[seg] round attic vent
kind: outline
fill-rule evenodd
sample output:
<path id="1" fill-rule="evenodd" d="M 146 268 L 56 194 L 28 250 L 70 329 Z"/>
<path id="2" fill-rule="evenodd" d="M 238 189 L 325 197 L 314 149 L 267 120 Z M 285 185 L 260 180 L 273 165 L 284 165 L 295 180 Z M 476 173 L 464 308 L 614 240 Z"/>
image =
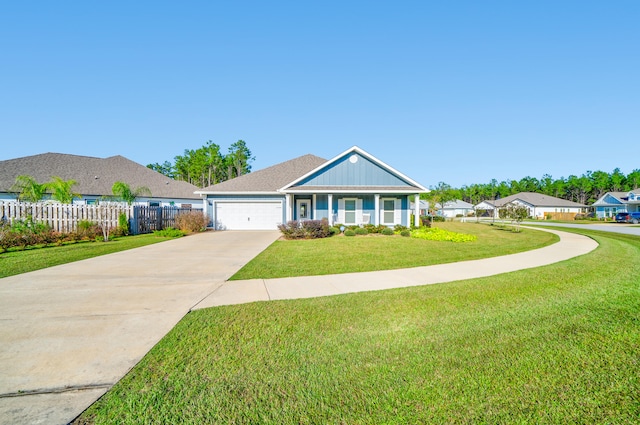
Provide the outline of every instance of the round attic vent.
<path id="1" fill-rule="evenodd" d="M 352 155 L 351 155 L 349 159 L 350 163 L 355 164 L 358 160 L 358 156 L 354 154 Z"/>

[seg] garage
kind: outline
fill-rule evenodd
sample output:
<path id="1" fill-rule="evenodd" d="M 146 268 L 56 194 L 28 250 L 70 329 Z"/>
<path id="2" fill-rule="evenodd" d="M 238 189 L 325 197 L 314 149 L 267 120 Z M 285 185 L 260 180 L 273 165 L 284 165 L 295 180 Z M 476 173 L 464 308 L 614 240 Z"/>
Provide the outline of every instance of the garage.
<path id="1" fill-rule="evenodd" d="M 217 230 L 276 230 L 278 225 L 283 223 L 283 211 L 282 202 L 265 201 L 261 202 L 252 201 L 248 202 L 221 202 L 219 201 L 215 203 L 215 217 Z"/>

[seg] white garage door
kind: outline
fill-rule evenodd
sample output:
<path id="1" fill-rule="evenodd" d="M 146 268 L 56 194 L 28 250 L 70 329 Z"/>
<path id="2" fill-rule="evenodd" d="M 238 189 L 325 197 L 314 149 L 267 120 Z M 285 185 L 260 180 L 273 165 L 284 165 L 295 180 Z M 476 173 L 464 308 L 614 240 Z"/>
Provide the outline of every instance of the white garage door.
<path id="1" fill-rule="evenodd" d="M 282 223 L 282 202 L 217 202 L 215 207 L 216 211 L 216 229 L 221 230 L 276 230 L 278 225 Z"/>

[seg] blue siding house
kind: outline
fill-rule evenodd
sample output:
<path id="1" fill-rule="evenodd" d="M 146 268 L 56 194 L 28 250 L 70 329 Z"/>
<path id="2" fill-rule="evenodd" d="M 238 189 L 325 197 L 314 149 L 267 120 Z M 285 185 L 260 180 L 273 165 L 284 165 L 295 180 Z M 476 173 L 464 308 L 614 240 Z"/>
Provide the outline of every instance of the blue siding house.
<path id="1" fill-rule="evenodd" d="M 607 192 L 593 204 L 595 211 L 596 217 L 601 218 L 613 218 L 618 212 L 636 212 L 640 211 L 640 189 L 636 189 L 628 192 Z"/>
<path id="2" fill-rule="evenodd" d="M 313 155 L 307 155 L 196 191 L 203 199 L 205 209 L 212 219 L 211 226 L 218 230 L 231 229 L 235 230 L 250 229 L 276 229 L 278 225 L 291 220 L 327 219 L 331 225 L 338 223 L 347 225 L 380 224 L 388 226 L 418 224 L 419 210 L 413 211 L 411 204 L 419 205 L 419 194 L 429 190 L 425 187 L 359 148 L 355 146 L 328 161 Z"/>

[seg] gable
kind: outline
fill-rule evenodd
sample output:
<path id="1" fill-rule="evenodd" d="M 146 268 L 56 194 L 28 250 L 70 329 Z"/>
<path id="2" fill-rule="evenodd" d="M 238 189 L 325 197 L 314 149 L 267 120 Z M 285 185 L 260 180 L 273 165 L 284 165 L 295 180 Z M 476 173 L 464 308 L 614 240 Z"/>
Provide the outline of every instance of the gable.
<path id="1" fill-rule="evenodd" d="M 415 188 L 416 186 L 358 152 L 350 152 L 334 161 L 321 168 L 297 183 L 294 187 L 392 187 Z"/>
<path id="2" fill-rule="evenodd" d="M 597 202 L 597 204 L 616 205 L 622 205 L 623 203 L 621 200 L 614 196 L 610 194 L 605 194 L 602 199 Z"/>

